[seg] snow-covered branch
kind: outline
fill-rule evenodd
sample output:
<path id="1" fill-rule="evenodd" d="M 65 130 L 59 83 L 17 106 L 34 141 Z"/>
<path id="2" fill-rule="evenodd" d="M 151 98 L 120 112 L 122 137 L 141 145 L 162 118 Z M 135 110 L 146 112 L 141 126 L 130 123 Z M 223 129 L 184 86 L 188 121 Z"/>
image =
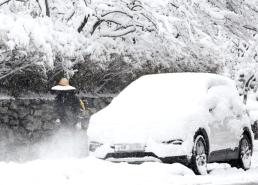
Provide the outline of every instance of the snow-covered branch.
<path id="1" fill-rule="evenodd" d="M 127 13 L 122 11 L 116 10 L 117 11 L 112 11 L 102 14 L 101 17 L 104 17 L 111 14 L 116 14 L 116 13 L 125 15 L 132 19 L 134 17 L 132 16 Z"/>
<path id="2" fill-rule="evenodd" d="M 133 32 L 137 30 L 136 29 L 135 27 L 128 27 L 122 30 L 111 31 L 101 32 L 100 35 L 102 37 L 121 37 Z"/>
<path id="3" fill-rule="evenodd" d="M 247 29 L 252 31 L 257 32 L 257 28 L 255 26 L 247 25 L 242 26 Z"/>
<path id="4" fill-rule="evenodd" d="M 1 3 L 0 2 L 0 6 L 1 6 L 5 4 L 6 4 L 12 0 L 7 0 L 5 1 Z"/>

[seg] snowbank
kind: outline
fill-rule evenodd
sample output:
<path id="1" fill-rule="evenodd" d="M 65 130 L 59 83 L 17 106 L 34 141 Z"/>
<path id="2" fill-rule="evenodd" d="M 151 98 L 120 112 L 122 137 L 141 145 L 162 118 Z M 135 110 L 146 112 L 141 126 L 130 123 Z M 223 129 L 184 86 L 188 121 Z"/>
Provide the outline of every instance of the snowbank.
<path id="1" fill-rule="evenodd" d="M 82 185 L 86 184 L 97 185 L 122 185 L 147 185 L 168 185 L 175 184 L 179 185 L 210 184 L 216 185 L 227 184 L 258 184 L 258 143 L 256 140 L 253 162 L 253 166 L 250 170 L 246 171 L 230 167 L 226 164 L 210 164 L 209 167 L 211 171 L 208 175 L 200 176 L 194 175 L 192 171 L 179 163 L 172 164 L 152 163 L 146 163 L 139 165 L 133 165 L 125 163 L 113 163 L 89 157 L 82 159 L 69 158 L 50 160 L 38 160 L 20 164 L 11 162 L 11 163 L 0 162 L 0 168 L 1 178 L 0 183 L 6 185 L 23 184 L 32 185 L 36 184 L 41 185 Z"/>

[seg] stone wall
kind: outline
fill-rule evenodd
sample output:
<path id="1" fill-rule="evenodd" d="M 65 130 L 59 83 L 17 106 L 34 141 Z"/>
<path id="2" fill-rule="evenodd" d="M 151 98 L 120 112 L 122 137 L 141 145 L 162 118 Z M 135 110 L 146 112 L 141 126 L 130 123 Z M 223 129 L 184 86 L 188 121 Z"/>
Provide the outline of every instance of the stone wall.
<path id="1" fill-rule="evenodd" d="M 10 155 L 10 150 L 16 150 L 19 146 L 30 145 L 36 143 L 52 134 L 60 127 L 60 124 L 56 122 L 57 116 L 54 110 L 54 95 L 42 95 L 40 96 L 23 97 L 17 98 L 0 96 L 0 159 L 2 158 L 6 159 L 5 152 L 3 151 L 8 150 L 8 155 Z M 113 98 L 113 95 L 108 96 L 90 96 L 84 95 L 80 97 L 84 102 L 91 111 L 93 113 L 103 108 L 110 103 Z"/>

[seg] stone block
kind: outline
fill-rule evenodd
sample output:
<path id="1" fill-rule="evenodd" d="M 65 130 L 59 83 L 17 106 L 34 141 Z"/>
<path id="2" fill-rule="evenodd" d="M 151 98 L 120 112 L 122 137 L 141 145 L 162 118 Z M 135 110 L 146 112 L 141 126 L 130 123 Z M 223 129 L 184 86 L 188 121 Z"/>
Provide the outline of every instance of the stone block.
<path id="1" fill-rule="evenodd" d="M 54 123 L 56 122 L 47 121 L 49 122 L 44 122 L 43 125 L 43 129 L 46 130 L 53 130 L 57 128 L 58 126 L 58 125 Z"/>
<path id="2" fill-rule="evenodd" d="M 10 125 L 8 126 L 14 127 L 18 127 L 19 125 L 19 121 L 17 120 L 11 119 L 13 120 L 10 120 L 8 124 Z"/>
<path id="3" fill-rule="evenodd" d="M 9 109 L 12 110 L 17 110 L 18 108 L 17 103 L 14 101 L 12 101 L 9 106 Z"/>
<path id="4" fill-rule="evenodd" d="M 47 121 L 54 120 L 52 119 L 56 118 L 58 117 L 53 114 L 54 113 L 49 113 L 45 112 L 44 113 L 43 112 L 41 116 L 42 120 Z"/>
<path id="5" fill-rule="evenodd" d="M 34 110 L 34 114 L 32 115 L 37 116 L 42 116 L 43 110 Z"/>
<path id="6" fill-rule="evenodd" d="M 0 114 L 7 114 L 8 112 L 8 107 L 0 107 Z"/>
<path id="7" fill-rule="evenodd" d="M 25 108 L 19 108 L 18 110 L 18 114 L 19 118 L 23 118 L 29 115 L 29 110 Z"/>
<path id="8" fill-rule="evenodd" d="M 24 126 L 26 130 L 32 131 L 41 129 L 42 125 L 42 122 L 40 120 L 36 120 L 33 122 L 23 122 L 25 123 Z"/>
<path id="9" fill-rule="evenodd" d="M 10 119 L 9 115 L 3 115 L 5 116 L 1 116 L 0 119 L 0 123 L 4 124 L 8 124 L 8 123 Z"/>

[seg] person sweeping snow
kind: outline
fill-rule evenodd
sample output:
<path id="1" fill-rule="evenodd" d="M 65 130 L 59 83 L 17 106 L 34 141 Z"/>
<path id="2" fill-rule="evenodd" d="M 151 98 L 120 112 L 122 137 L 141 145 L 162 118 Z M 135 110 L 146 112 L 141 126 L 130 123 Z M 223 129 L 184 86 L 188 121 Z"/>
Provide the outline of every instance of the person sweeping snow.
<path id="1" fill-rule="evenodd" d="M 57 95 L 55 99 L 55 110 L 57 113 L 58 117 L 57 122 L 61 122 L 61 123 L 64 127 L 73 128 L 77 126 L 77 127 L 81 127 L 81 123 L 80 116 L 84 111 L 85 113 L 85 108 L 84 104 L 82 100 L 81 101 L 77 95 L 76 97 L 76 88 L 72 86 L 69 84 L 69 80 L 65 78 L 62 78 L 57 85 L 50 89 L 54 91 L 58 94 Z"/>

